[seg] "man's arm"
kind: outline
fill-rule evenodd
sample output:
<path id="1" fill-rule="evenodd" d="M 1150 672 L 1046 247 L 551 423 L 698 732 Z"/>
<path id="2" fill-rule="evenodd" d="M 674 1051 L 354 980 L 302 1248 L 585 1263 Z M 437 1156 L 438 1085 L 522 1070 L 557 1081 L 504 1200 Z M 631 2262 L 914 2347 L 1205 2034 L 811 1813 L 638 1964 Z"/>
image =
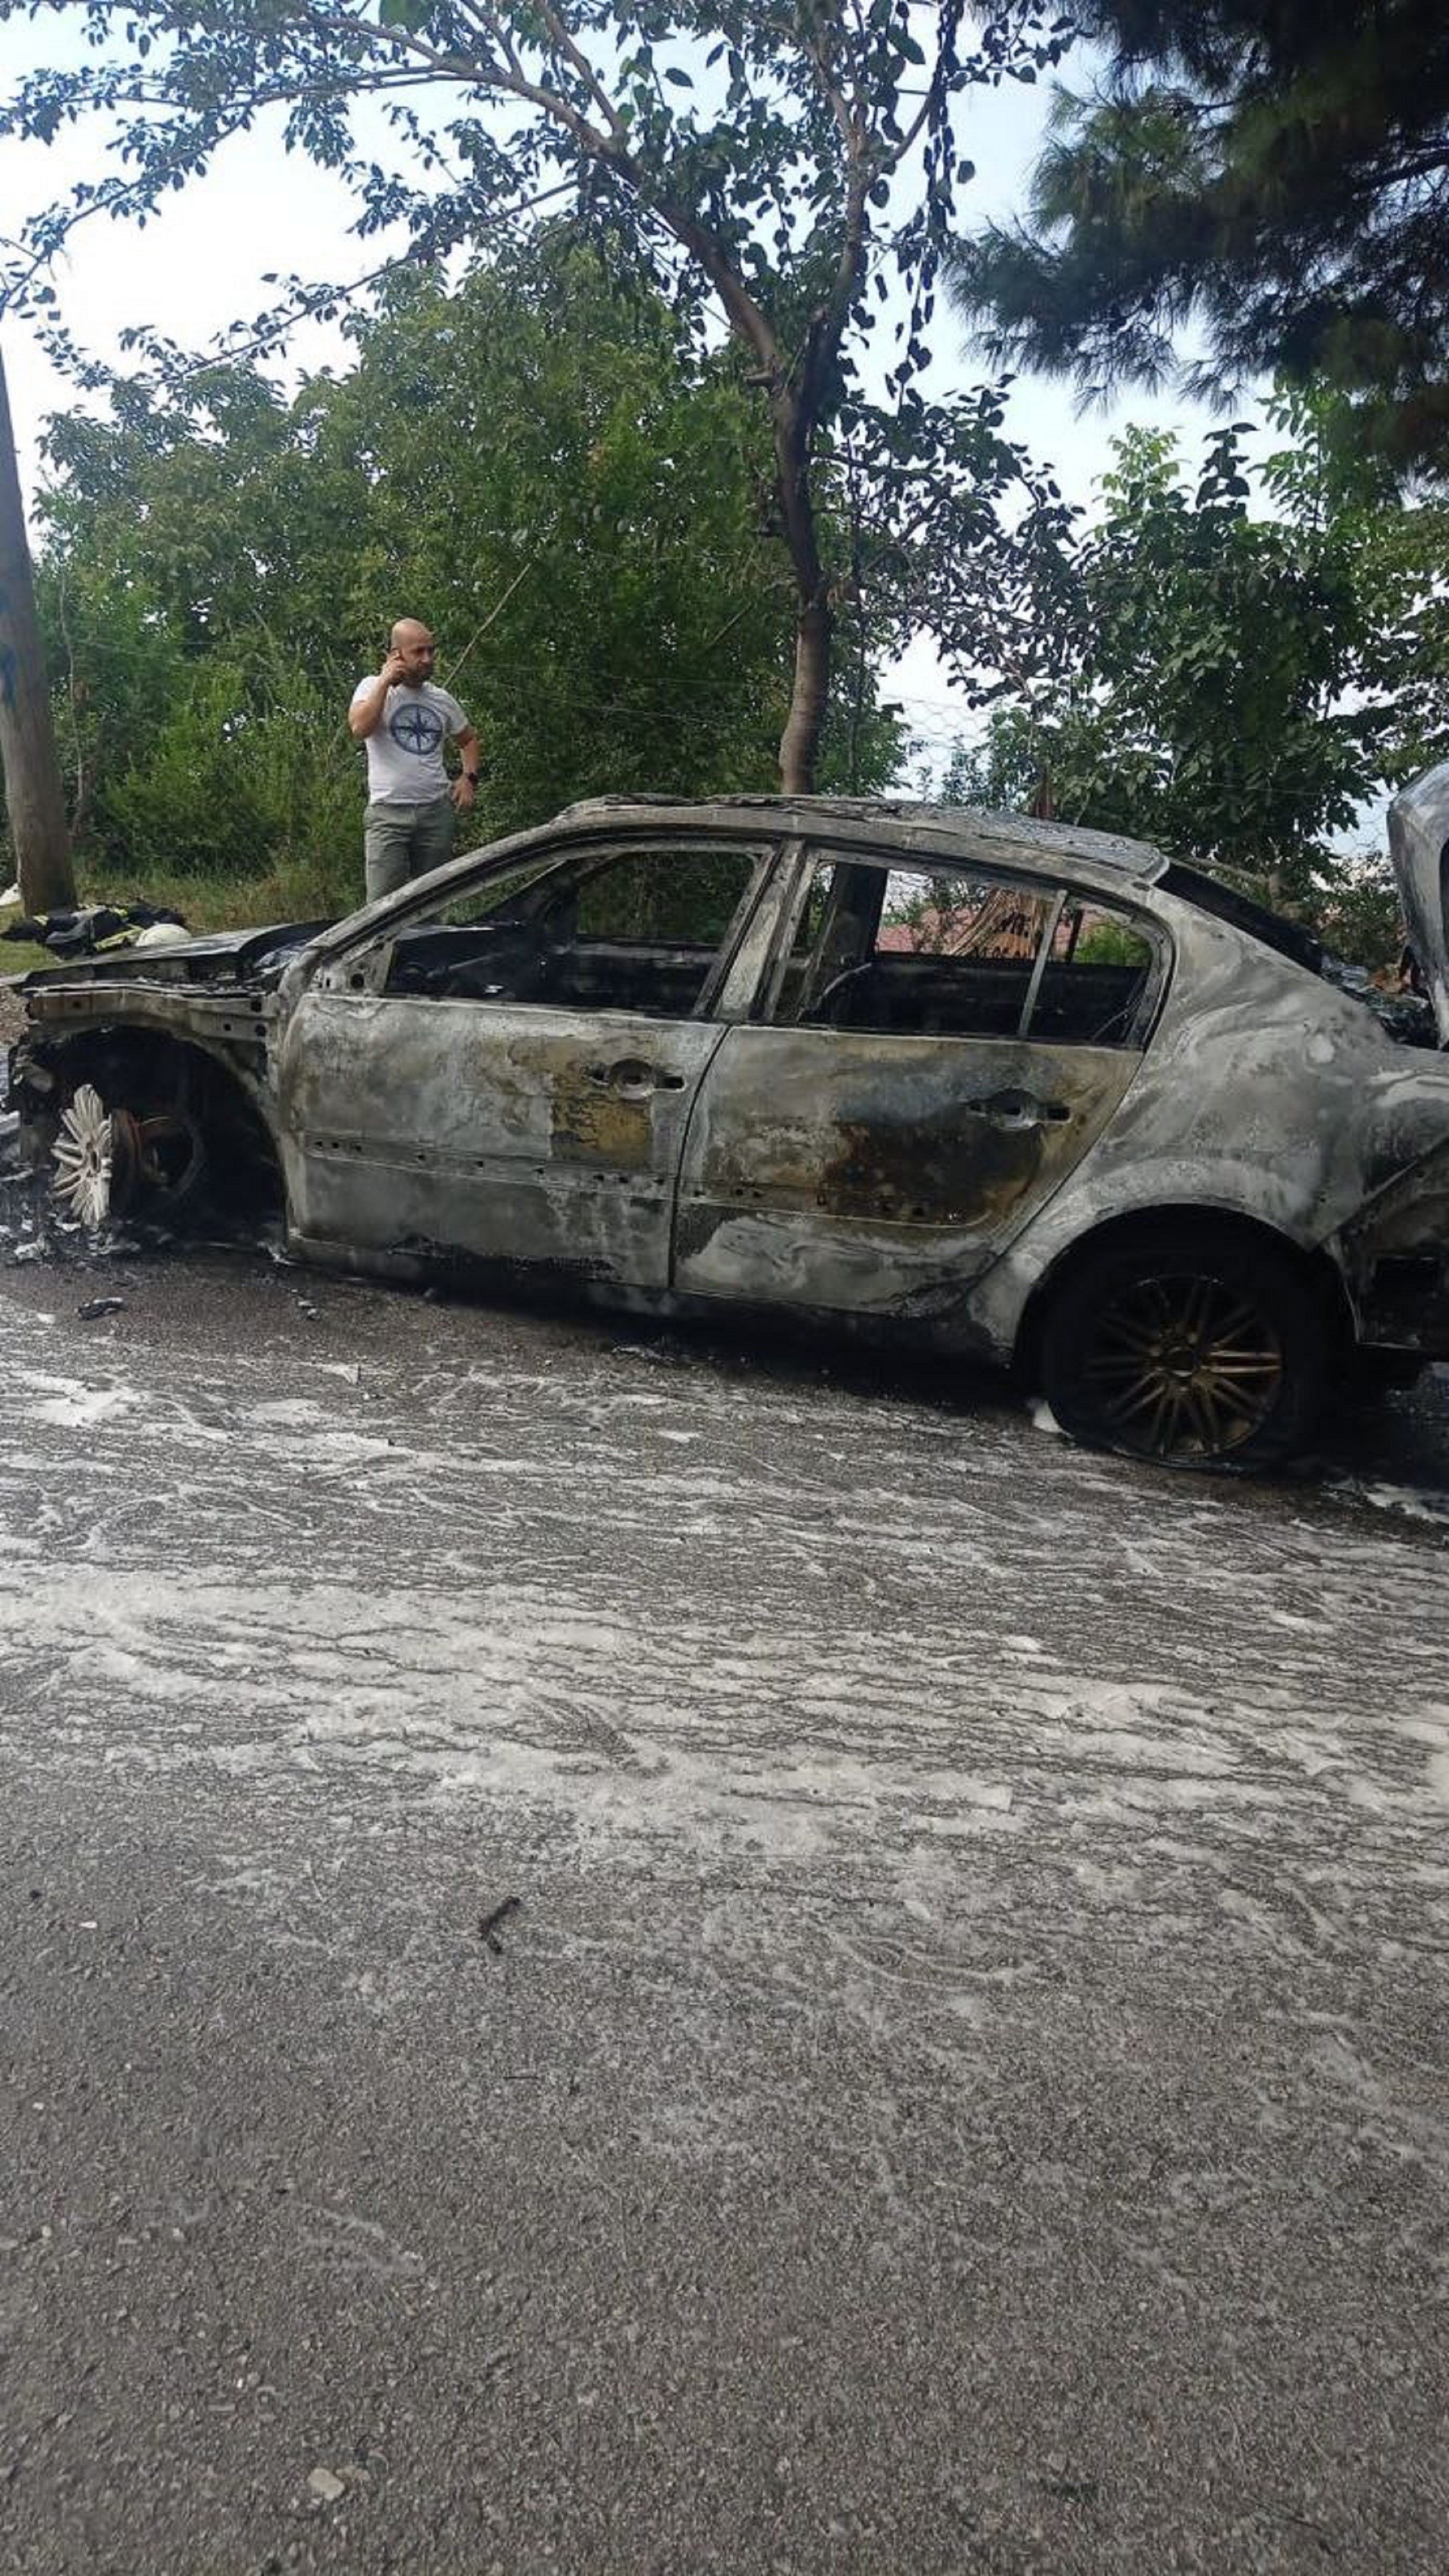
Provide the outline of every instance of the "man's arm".
<path id="1" fill-rule="evenodd" d="M 389 689 L 403 679 L 405 667 L 400 654 L 390 652 L 381 670 L 364 693 L 355 696 L 348 713 L 349 728 L 354 740 L 363 741 L 375 732 L 381 720 Z"/>
<path id="2" fill-rule="evenodd" d="M 462 759 L 462 769 L 458 778 L 454 781 L 450 792 L 455 808 L 464 814 L 471 809 L 475 800 L 479 771 L 479 745 L 475 729 L 468 725 L 455 737 Z"/>

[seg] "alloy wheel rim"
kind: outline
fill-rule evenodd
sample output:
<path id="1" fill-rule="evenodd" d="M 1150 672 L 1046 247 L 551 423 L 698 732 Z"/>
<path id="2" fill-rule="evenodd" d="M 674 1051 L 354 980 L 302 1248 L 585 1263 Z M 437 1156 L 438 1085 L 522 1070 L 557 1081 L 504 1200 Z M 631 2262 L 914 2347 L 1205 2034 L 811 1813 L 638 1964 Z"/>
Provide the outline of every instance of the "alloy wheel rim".
<path id="1" fill-rule="evenodd" d="M 123 1218 L 137 1199 L 163 1215 L 184 1204 L 200 1177 L 206 1161 L 204 1138 L 195 1120 L 182 1112 L 161 1111 L 139 1116 L 122 1106 L 109 1111 L 94 1085 L 81 1083 L 64 1110 L 53 1155 L 55 1193 L 67 1210 L 89 1231 L 99 1231 L 109 1220 Z"/>
<path id="2" fill-rule="evenodd" d="M 86 1082 L 78 1087 L 62 1114 L 60 1129 L 53 1151 L 56 1195 L 80 1222 L 92 1231 L 103 1226 L 112 1211 L 118 1179 L 118 1153 L 124 1156 L 124 1145 L 118 1137 L 116 1124 L 94 1086 Z"/>
<path id="3" fill-rule="evenodd" d="M 1154 1457 L 1224 1456 L 1246 1445 L 1270 1418 L 1282 1393 L 1286 1365 L 1281 1338 L 1261 1307 L 1212 1275 L 1180 1273 L 1134 1282 L 1097 1318 L 1082 1370 L 1101 1429 L 1120 1445 Z"/>

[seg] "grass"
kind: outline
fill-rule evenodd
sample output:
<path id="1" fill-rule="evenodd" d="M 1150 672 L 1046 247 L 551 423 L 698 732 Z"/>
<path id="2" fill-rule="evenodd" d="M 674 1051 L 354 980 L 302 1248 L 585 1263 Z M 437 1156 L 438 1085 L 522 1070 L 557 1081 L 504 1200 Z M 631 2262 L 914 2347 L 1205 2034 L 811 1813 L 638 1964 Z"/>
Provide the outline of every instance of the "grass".
<path id="1" fill-rule="evenodd" d="M 24 975 L 41 967 L 52 966 L 57 962 L 45 950 L 30 943 L 5 942 L 0 949 L 0 981 Z"/>

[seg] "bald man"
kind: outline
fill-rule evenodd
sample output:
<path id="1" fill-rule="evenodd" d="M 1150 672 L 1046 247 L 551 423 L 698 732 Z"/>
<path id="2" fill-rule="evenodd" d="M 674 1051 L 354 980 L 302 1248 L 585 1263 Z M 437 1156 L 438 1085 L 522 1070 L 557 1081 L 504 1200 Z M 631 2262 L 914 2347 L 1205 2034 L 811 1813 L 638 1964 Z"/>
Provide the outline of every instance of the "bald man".
<path id="1" fill-rule="evenodd" d="M 432 680 L 436 649 L 432 633 L 416 619 L 400 619 L 391 630 L 389 654 L 379 673 L 360 682 L 349 707 L 349 731 L 366 748 L 369 798 L 365 829 L 366 892 L 369 903 L 444 864 L 453 855 L 456 814 L 472 810 L 478 782 L 478 739 L 458 701 Z M 463 767 L 450 787 L 443 750 L 449 740 L 458 746 Z"/>

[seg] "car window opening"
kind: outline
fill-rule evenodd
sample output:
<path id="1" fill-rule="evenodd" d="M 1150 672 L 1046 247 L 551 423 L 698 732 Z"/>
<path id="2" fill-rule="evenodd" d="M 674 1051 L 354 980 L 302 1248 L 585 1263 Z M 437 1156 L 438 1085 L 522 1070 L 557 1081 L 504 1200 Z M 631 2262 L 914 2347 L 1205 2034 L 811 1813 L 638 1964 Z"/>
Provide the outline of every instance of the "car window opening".
<path id="1" fill-rule="evenodd" d="M 820 863 L 809 886 L 775 1004 L 776 1019 L 800 1025 L 885 1034 L 1019 1038 L 1049 1043 L 1130 1046 L 1142 1044 L 1144 1007 L 1156 962 L 1153 944 L 1129 917 L 1104 901 L 973 872 L 916 871 L 851 860 Z"/>
<path id="2" fill-rule="evenodd" d="M 395 935 L 384 988 L 389 995 L 588 1010 L 619 1010 L 668 1019 L 688 1019 L 703 1007 L 766 854 L 753 844 L 655 844 L 570 859 L 524 887 L 455 898 Z"/>

